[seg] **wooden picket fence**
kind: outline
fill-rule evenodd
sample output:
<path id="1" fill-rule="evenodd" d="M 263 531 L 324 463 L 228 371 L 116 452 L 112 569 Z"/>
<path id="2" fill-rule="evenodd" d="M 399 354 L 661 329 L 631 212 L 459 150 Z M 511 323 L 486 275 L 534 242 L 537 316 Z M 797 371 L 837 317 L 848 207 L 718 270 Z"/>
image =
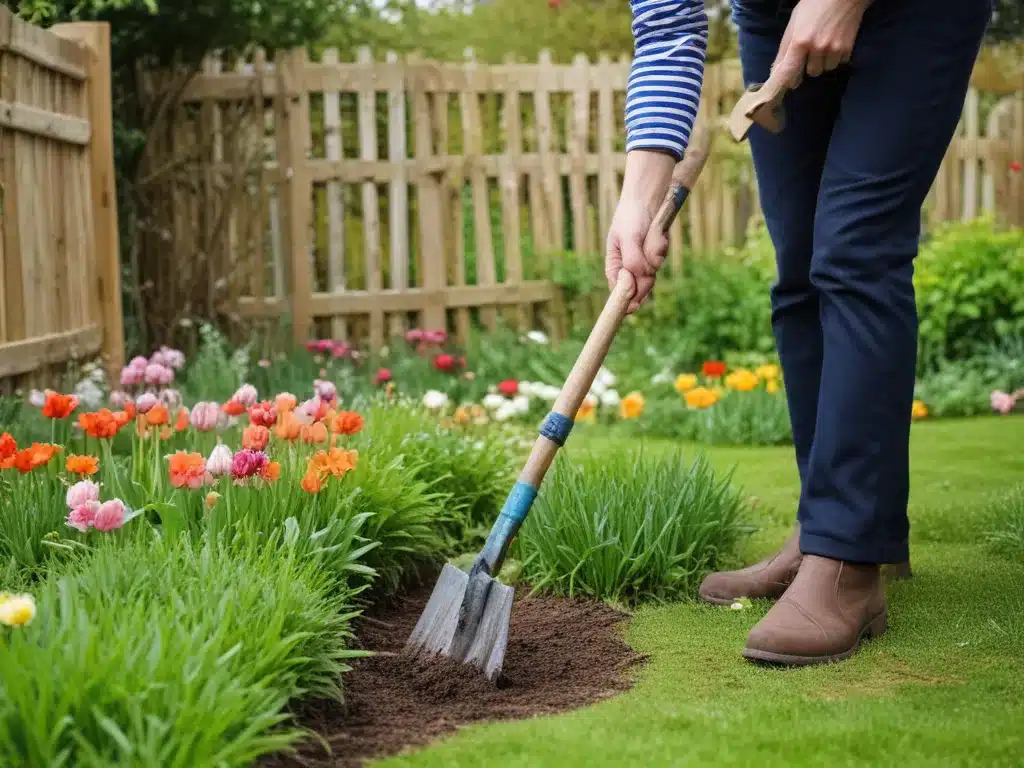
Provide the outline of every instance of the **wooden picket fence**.
<path id="1" fill-rule="evenodd" d="M 282 52 L 270 63 L 259 51 L 237 63 L 213 59 L 186 85 L 166 145 L 195 146 L 212 135 L 211 149 L 188 180 L 188 203 L 172 206 L 166 226 L 169 232 L 200 230 L 205 217 L 227 218 L 226 236 L 203 246 L 213 282 L 230 284 L 226 306 L 245 317 L 276 320 L 289 313 L 298 342 L 314 334 L 343 338 L 366 337 L 373 348 L 410 326 L 452 328 L 465 340 L 476 321 L 493 328 L 500 318 L 518 328 L 543 326 L 557 335 L 565 323 L 552 273 L 570 251 L 600 270 L 603 239 L 613 213 L 625 164 L 623 110 L 629 61 L 578 57 L 570 64 L 554 64 L 545 52 L 536 63 L 447 63 L 388 55 L 382 63 L 363 50 L 354 62 L 341 62 L 331 49 L 312 62 L 303 49 Z M 1010 163 L 1024 159 L 1024 88 L 997 73 L 977 71 L 961 125 L 930 196 L 928 210 L 931 221 L 970 218 L 989 212 L 1005 223 L 1024 225 L 1024 184 Z M 723 135 L 671 238 L 669 269 L 679 267 L 687 251 L 713 251 L 742 240 L 750 222 L 758 216 L 756 188 L 746 145 L 734 146 Z M 731 109 L 743 86 L 737 61 L 725 61 L 707 67 L 700 120 L 716 121 Z M 228 181 L 245 144 L 257 162 L 241 184 Z M 250 109 L 249 120 L 234 120 L 230 135 L 218 135 L 218 127 L 239 104 Z M 183 196 L 181 183 L 164 198 Z"/>
<path id="2" fill-rule="evenodd" d="M 114 184 L 109 55 L 109 28 L 104 24 L 69 24 L 47 31 L 19 20 L 6 7 L 0 7 L 0 272 L 0 378 L 9 384 L 71 360 L 103 354 L 112 370 L 123 365 L 123 332 L 120 295 L 120 275 Z"/>

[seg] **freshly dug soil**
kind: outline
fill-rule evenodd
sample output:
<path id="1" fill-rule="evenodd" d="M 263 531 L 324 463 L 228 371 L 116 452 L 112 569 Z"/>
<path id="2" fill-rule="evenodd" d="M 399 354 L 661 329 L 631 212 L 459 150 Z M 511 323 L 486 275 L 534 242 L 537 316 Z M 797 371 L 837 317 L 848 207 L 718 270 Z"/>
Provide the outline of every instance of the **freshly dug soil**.
<path id="1" fill-rule="evenodd" d="M 276 755 L 261 762 L 265 766 L 359 766 L 366 759 L 399 753 L 406 748 L 424 745 L 472 722 L 522 718 L 579 707 L 627 690 L 631 685 L 631 668 L 644 659 L 627 646 L 618 626 L 629 617 L 598 602 L 543 597 L 517 598 L 511 616 L 510 633 L 502 674 L 496 686 L 468 666 L 441 659 L 414 658 L 400 653 L 430 595 L 430 586 L 396 599 L 390 607 L 376 609 L 357 621 L 356 632 L 361 648 L 391 654 L 357 660 L 344 678 L 345 706 L 330 702 L 312 702 L 299 714 L 301 724 L 315 731 L 331 745 L 332 755 L 315 741 L 302 745 L 297 756 Z"/>

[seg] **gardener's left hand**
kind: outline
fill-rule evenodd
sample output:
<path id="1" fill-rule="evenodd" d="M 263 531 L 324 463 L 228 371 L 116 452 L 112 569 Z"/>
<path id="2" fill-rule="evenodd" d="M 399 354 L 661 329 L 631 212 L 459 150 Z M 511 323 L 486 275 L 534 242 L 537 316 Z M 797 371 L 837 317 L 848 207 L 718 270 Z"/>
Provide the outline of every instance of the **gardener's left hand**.
<path id="1" fill-rule="evenodd" d="M 814 78 L 850 60 L 863 15 L 872 0 L 800 0 L 793 11 L 773 66 L 773 73 L 777 71 L 784 82 L 791 88 L 797 87 L 805 74 Z"/>

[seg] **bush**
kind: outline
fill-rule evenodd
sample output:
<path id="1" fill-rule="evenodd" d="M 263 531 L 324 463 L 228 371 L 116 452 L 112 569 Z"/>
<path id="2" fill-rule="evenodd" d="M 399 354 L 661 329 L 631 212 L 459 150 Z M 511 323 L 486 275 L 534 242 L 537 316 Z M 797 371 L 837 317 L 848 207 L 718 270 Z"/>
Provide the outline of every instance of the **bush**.
<path id="1" fill-rule="evenodd" d="M 927 403 L 930 413 L 937 417 L 968 417 L 990 412 L 992 391 L 1015 392 L 1024 386 L 1024 337 L 985 347 L 981 353 L 966 361 L 938 361 L 933 369 L 919 380 L 916 390 L 917 397 Z"/>
<path id="2" fill-rule="evenodd" d="M 985 533 L 985 538 L 995 552 L 1024 562 L 1024 483 L 1018 485 L 992 503 L 987 512 L 990 527 Z"/>
<path id="3" fill-rule="evenodd" d="M 731 474 L 718 478 L 707 460 L 699 455 L 689 467 L 680 455 L 652 458 L 634 453 L 589 456 L 575 464 L 560 455 L 550 479 L 516 540 L 523 578 L 539 589 L 547 589 L 559 594 L 586 596 L 624 603 L 642 600 L 669 600 L 693 595 L 703 575 L 734 549 L 743 530 L 741 520 L 744 504 L 740 492 L 731 485 Z"/>
<path id="4" fill-rule="evenodd" d="M 105 546 L 64 575 L 50 577 L 36 594 L 38 613 L 33 622 L 19 628 L 0 628 L 6 636 L 0 644 L 0 763 L 7 765 L 73 765 L 250 766 L 258 756 L 285 748 L 302 734 L 286 724 L 285 704 L 298 695 L 340 697 L 337 678 L 347 667 L 350 613 L 345 613 L 352 595 L 309 560 L 284 547 L 221 543 L 196 548 L 183 540 L 170 548 L 155 542 L 137 542 L 125 547 Z"/>
<path id="5" fill-rule="evenodd" d="M 915 267 L 915 284 L 920 325 L 920 346 L 919 359 L 922 372 L 934 368 L 944 360 L 965 360 L 984 353 L 994 341 L 1024 337 L 1024 228 L 996 232 L 990 220 L 983 218 L 965 223 L 958 222 L 942 225 L 923 243 Z"/>

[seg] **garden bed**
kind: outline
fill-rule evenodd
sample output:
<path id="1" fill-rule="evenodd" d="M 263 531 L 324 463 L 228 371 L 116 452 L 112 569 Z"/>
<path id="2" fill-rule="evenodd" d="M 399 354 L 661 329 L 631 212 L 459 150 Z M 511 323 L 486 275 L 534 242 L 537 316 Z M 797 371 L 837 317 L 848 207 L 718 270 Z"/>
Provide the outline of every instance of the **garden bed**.
<path id="1" fill-rule="evenodd" d="M 311 702 L 300 711 L 300 723 L 330 743 L 331 755 L 318 741 L 308 741 L 293 755 L 274 755 L 260 764 L 272 768 L 296 766 L 355 766 L 367 759 L 396 754 L 410 747 L 420 747 L 472 723 L 523 718 L 577 708 L 629 690 L 634 667 L 645 659 L 626 645 L 620 626 L 629 617 L 599 601 L 518 595 L 514 605 L 504 668 L 496 686 L 468 667 L 440 659 L 413 658 L 400 653 L 426 603 L 433 585 L 399 596 L 386 607 L 376 608 L 357 621 L 357 645 L 381 654 L 356 661 L 344 678 L 345 705 L 327 701 Z"/>

